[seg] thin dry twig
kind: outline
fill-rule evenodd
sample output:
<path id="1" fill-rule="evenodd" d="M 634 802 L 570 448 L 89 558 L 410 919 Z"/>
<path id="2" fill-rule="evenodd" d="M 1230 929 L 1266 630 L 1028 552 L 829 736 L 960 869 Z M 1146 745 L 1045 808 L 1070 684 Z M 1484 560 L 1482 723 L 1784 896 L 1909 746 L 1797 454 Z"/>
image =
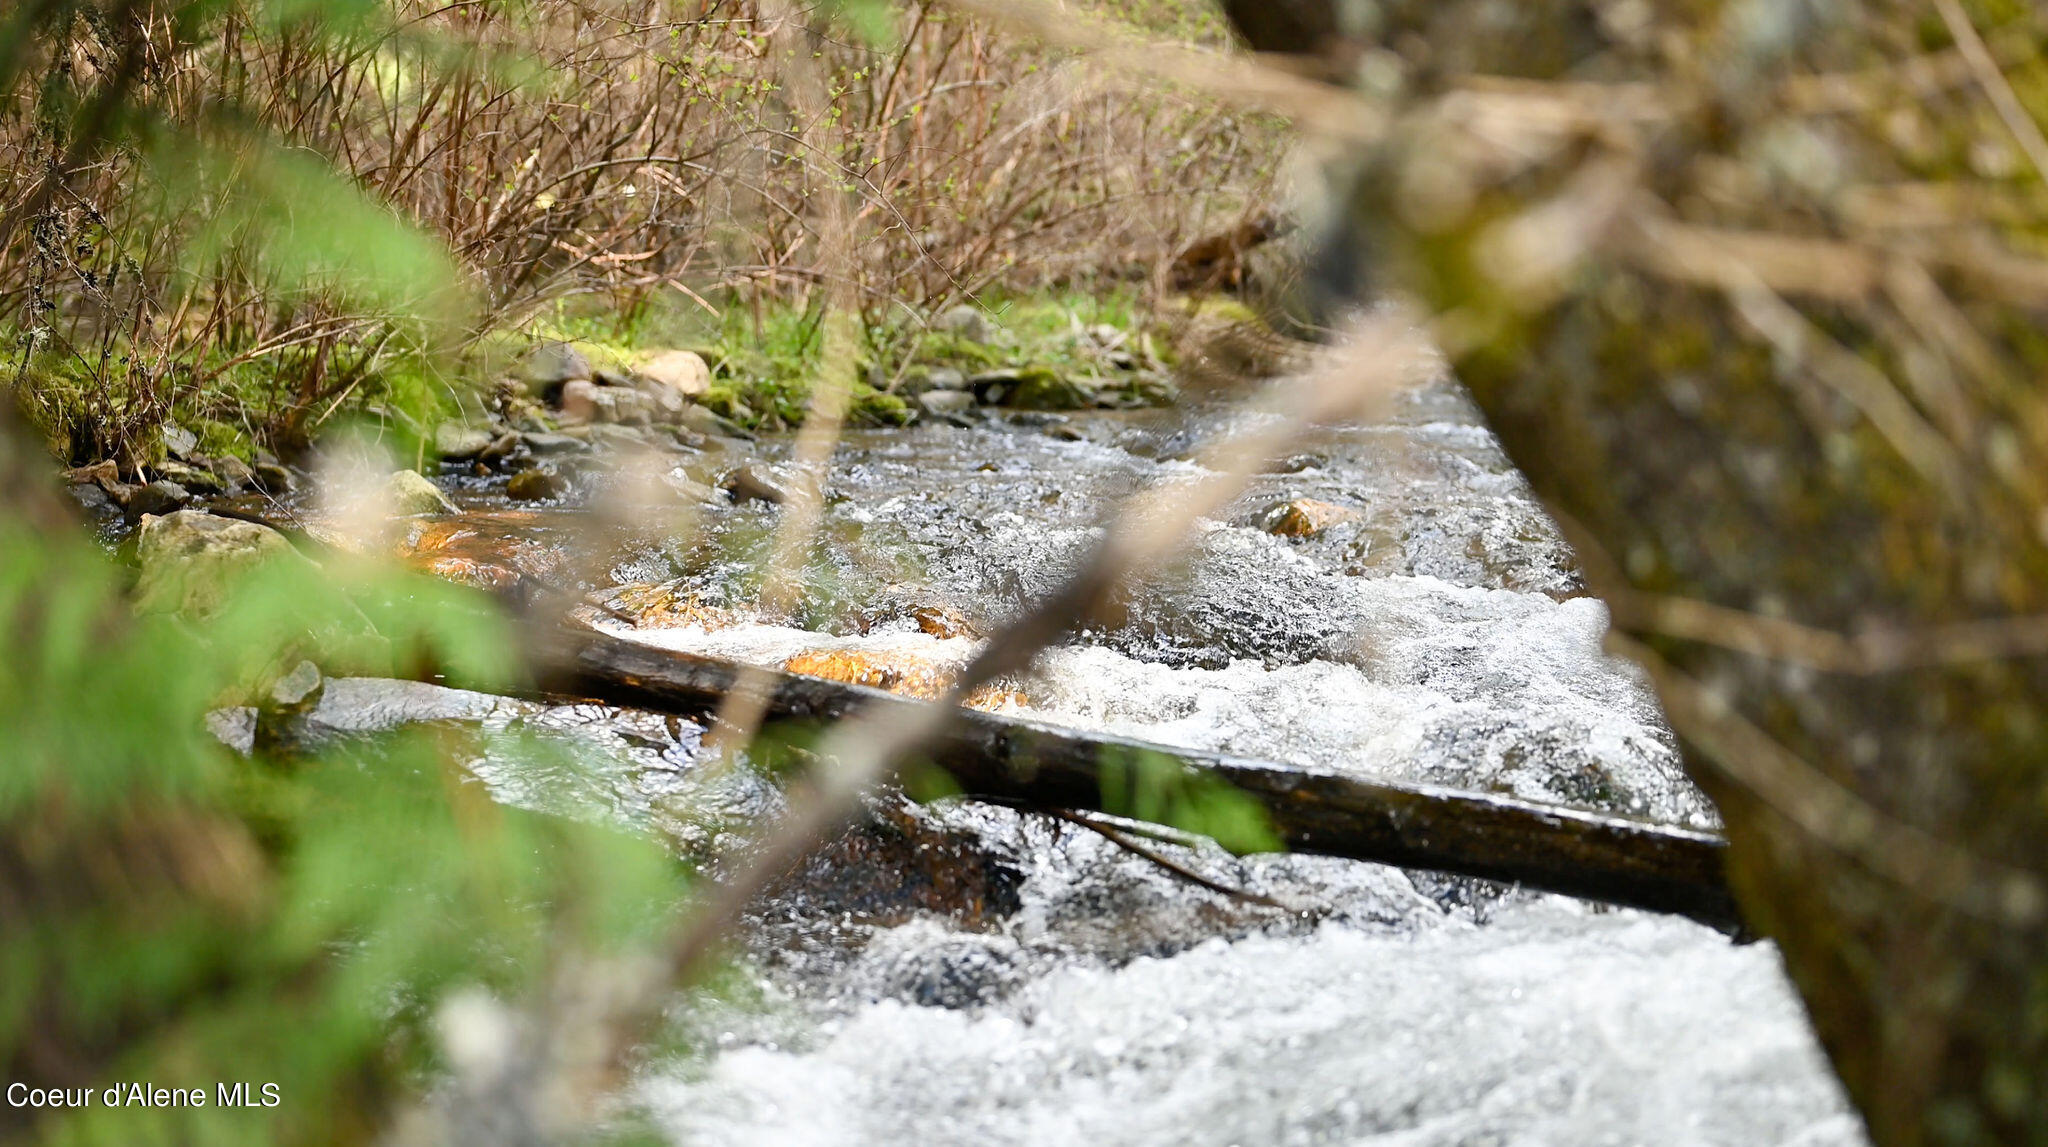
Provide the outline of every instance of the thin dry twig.
<path id="1" fill-rule="evenodd" d="M 855 268 L 853 213 L 844 193 L 828 184 L 821 195 L 813 197 L 820 205 L 819 235 L 826 293 L 821 368 L 815 378 L 806 417 L 797 435 L 793 460 L 799 478 L 792 496 L 783 504 L 766 567 L 767 584 L 760 600 L 765 616 L 781 614 L 802 591 L 808 555 L 819 527 L 830 460 L 838 442 L 851 396 L 853 346 L 846 328 L 858 308 L 851 285 Z M 812 131 L 829 107 L 828 83 L 809 50 L 807 29 L 788 5 L 772 4 L 774 37 L 794 123 L 793 142 L 823 161 L 830 150 L 819 146 Z M 718 709 L 712 735 L 731 761 L 750 743 L 768 712 L 770 677 L 752 666 Z"/>
<path id="2" fill-rule="evenodd" d="M 1839 674 L 1873 676 L 1909 670 L 1991 661 L 2048 656 L 2048 615 L 2024 615 L 1912 628 L 1889 627 L 1848 634 L 1685 597 L 1646 593 L 1625 589 L 1602 591 L 1610 603 L 1616 625 L 1630 631 L 1693 641 L 1776 661 Z"/>
<path id="3" fill-rule="evenodd" d="M 1052 46 L 1082 54 L 1112 69 L 1188 87 L 1235 108 L 1275 113 L 1292 121 L 1298 128 L 1330 139 L 1363 144 L 1378 141 L 1387 124 L 1384 110 L 1353 91 L 1310 80 L 1243 55 L 1227 55 L 1136 33 L 1132 30 L 1044 0 L 946 0 L 950 6 L 1030 36 Z"/>
<path id="4" fill-rule="evenodd" d="M 1203 456 L 1216 469 L 1197 482 L 1154 489 L 1136 497 L 1118 516 L 1079 573 L 988 644 L 938 701 L 920 707 L 913 720 L 902 720 L 900 710 L 837 724 L 816 752 L 833 766 L 811 777 L 813 788 L 792 798 L 788 812 L 755 851 L 751 862 L 707 896 L 679 929 L 667 955 L 667 981 L 686 979 L 698 971 L 749 903 L 838 824 L 862 794 L 896 764 L 937 734 L 972 690 L 1000 676 L 1025 669 L 1038 652 L 1095 613 L 1123 578 L 1155 567 L 1185 540 L 1193 523 L 1218 511 L 1292 442 L 1316 424 L 1358 416 L 1438 363 L 1417 326 L 1399 314 L 1384 314 L 1353 326 L 1347 352 L 1316 374 L 1281 385 L 1284 416 L 1237 439 L 1217 444 Z"/>
<path id="5" fill-rule="evenodd" d="M 1289 912 L 1299 912 L 1297 908 L 1262 894 L 1225 884 L 1207 877 L 1151 848 L 1140 844 L 1120 828 L 1067 809 L 1051 808 L 1036 811 L 1098 834 L 1116 846 L 1186 882 L 1234 900 Z"/>
<path id="6" fill-rule="evenodd" d="M 1975 79 L 2041 178 L 2048 181 L 2048 141 L 2039 125 L 2022 105 L 2002 69 L 1958 0 L 1935 0 L 1935 5 Z"/>

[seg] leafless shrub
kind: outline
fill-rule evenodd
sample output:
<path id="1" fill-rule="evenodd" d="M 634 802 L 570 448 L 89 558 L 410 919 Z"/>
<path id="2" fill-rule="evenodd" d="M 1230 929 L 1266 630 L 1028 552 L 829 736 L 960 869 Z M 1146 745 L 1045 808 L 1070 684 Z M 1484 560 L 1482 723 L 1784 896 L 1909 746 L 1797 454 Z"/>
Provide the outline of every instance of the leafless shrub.
<path id="1" fill-rule="evenodd" d="M 180 38 L 168 3 L 127 5 L 112 20 L 78 20 L 40 49 L 62 95 L 84 108 L 119 80 L 134 88 L 139 126 L 120 146 L 86 159 L 49 117 L 49 90 L 0 110 L 0 205 L 22 226 L 0 253 L 0 308 L 34 350 L 66 361 L 88 393 L 49 397 L 89 431 L 74 453 L 103 452 L 145 430 L 179 402 L 247 403 L 215 387 L 232 368 L 252 366 L 274 383 L 274 436 L 300 437 L 394 355 L 420 349 L 410 320 L 420 302 L 322 285 L 285 289 L 250 256 L 254 236 L 294 210 L 323 211 L 286 161 L 319 160 L 396 216 L 444 244 L 469 295 L 457 328 L 468 337 L 521 324 L 555 301 L 588 294 L 596 310 L 757 308 L 770 301 L 809 302 L 824 276 L 818 193 L 839 188 L 857 201 L 851 291 L 872 340 L 915 329 L 930 310 L 992 291 L 1125 278 L 1165 290 L 1171 257 L 1195 238 L 1233 226 L 1270 202 L 1284 137 L 1277 123 L 1076 67 L 1057 51 L 999 43 L 979 21 L 925 0 L 902 7 L 896 44 L 867 44 L 820 13 L 799 14 L 831 88 L 824 120 L 802 124 L 766 59 L 775 21 L 754 1 L 544 0 L 522 6 L 450 6 L 395 0 L 381 20 L 358 27 L 265 28 L 235 8 L 208 37 Z M 1164 9 L 1132 14 L 1220 44 L 1220 24 Z M 147 63 L 124 82 L 121 51 L 133 39 L 146 47 Z"/>

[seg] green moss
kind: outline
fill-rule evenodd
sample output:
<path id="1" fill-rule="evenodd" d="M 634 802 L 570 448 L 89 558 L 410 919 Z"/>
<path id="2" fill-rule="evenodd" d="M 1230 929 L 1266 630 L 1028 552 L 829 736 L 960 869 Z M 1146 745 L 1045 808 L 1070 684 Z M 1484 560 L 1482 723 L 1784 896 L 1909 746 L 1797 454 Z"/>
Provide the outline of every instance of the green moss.
<path id="1" fill-rule="evenodd" d="M 906 402 L 897 395 L 883 392 L 863 384 L 856 386 L 849 414 L 856 424 L 888 426 L 901 426 L 911 421 L 913 412 Z"/>
<path id="2" fill-rule="evenodd" d="M 744 424 L 751 424 L 757 417 L 754 411 L 741 395 L 738 388 L 725 384 L 715 384 L 697 399 L 701 405 L 722 416 Z"/>
<path id="3" fill-rule="evenodd" d="M 916 362 L 939 366 L 949 366 L 972 372 L 1002 365 L 1007 357 L 1000 347 L 980 343 L 946 332 L 930 332 L 919 337 L 913 345 L 910 355 Z"/>
<path id="4" fill-rule="evenodd" d="M 1095 397 L 1092 391 L 1046 367 L 1036 366 L 1024 370 L 1014 390 L 1007 398 L 1006 404 L 1020 409 L 1052 411 L 1081 409 L 1093 406 Z"/>

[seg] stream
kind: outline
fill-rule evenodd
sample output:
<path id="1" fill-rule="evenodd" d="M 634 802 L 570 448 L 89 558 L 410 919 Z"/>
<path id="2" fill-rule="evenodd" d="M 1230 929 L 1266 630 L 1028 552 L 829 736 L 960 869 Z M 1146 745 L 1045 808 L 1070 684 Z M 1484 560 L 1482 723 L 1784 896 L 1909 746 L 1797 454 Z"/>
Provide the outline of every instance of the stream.
<path id="1" fill-rule="evenodd" d="M 1323 858 L 1160 846 L 1186 867 L 1265 902 L 1205 890 L 1081 826 L 1001 807 L 947 800 L 919 806 L 886 794 L 871 801 L 865 824 L 791 877 L 753 913 L 733 981 L 677 1009 L 694 1052 L 651 1065 L 623 1096 L 676 1144 L 1102 1143 L 1107 1144 L 1704 1144 L 1851 1147 L 1865 1142 L 1768 943 L 1739 945 L 1698 924 L 1458 878 Z M 1681 773 L 1675 743 L 1640 675 L 1603 655 L 1604 607 L 1583 594 L 1568 551 L 1465 398 L 1445 383 L 1410 394 L 1383 420 L 1329 431 L 1265 474 L 1170 567 L 1121 590 L 1108 621 L 1051 651 L 987 703 L 1041 719 L 1178 746 L 1477 790 L 1711 829 L 1714 811 Z M 748 613 L 779 508 L 760 499 L 696 513 L 687 531 L 646 529 L 608 550 L 582 584 L 612 587 L 606 627 L 637 640 L 768 665 L 848 659 L 912 690 L 961 666 L 987 634 L 1075 569 L 1115 503 L 1138 488 L 1197 477 L 1196 445 L 1266 415 L 1204 408 L 1062 415 L 983 412 L 958 424 L 850 432 L 835 458 L 820 555 L 790 613 L 768 620 Z M 781 808 L 781 794 L 759 775 L 711 766 L 700 725 L 590 705 L 548 705 L 389 682 L 333 680 L 304 728 L 314 736 L 427 719 L 460 719 L 479 730 L 473 771 L 501 799 L 651 829 L 715 856 Z M 521 569 L 560 577 L 552 553 L 577 544 L 577 522 L 619 486 L 593 465 L 557 501 L 536 508 L 506 501 L 500 479 L 449 478 L 468 525 L 421 547 L 450 561 L 480 544 L 540 554 Z M 1325 504 L 1326 528 L 1288 537 L 1281 505 L 1299 498 Z M 760 460 L 787 457 L 787 441 L 747 447 Z"/>

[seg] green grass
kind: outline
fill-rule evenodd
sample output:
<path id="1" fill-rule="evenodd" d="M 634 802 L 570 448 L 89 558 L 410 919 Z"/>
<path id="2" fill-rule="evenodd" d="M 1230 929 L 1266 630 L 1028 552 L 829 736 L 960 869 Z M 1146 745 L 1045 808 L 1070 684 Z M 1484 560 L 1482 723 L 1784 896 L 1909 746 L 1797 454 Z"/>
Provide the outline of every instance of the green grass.
<path id="1" fill-rule="evenodd" d="M 528 336 L 572 342 L 596 364 L 628 365 L 651 352 L 674 348 L 697 350 L 712 368 L 713 389 L 700 400 L 704 406 L 749 428 L 774 430 L 801 424 L 813 382 L 823 370 L 824 323 L 817 310 L 783 302 L 728 306 L 716 317 L 691 303 L 621 315 L 583 302 L 559 305 L 553 315 L 529 327 Z M 1099 295 L 1074 291 L 1010 295 L 984 294 L 980 304 L 997 329 L 996 339 L 984 345 L 906 318 L 867 327 L 860 334 L 851 418 L 856 424 L 893 425 L 909 421 L 910 407 L 891 390 L 916 367 L 949 367 L 970 374 L 1002 367 L 1030 368 L 1064 377 L 1093 377 L 1101 364 L 1087 352 L 1086 329 L 1105 324 L 1139 337 L 1147 326 L 1139 293 L 1120 286 Z"/>
<path id="2" fill-rule="evenodd" d="M 344 424 L 369 422 L 399 457 L 413 457 L 441 419 L 480 410 L 494 380 L 512 371 L 536 342 L 558 340 L 574 343 L 597 367 L 624 369 L 662 349 L 684 348 L 699 352 L 713 369 L 713 385 L 702 404 L 750 429 L 777 430 L 801 424 L 814 382 L 826 368 L 824 324 L 817 311 L 785 302 L 729 305 L 716 317 L 690 302 L 623 313 L 589 297 L 557 307 L 521 329 L 485 333 L 454 362 L 387 343 L 373 359 L 363 343 L 344 343 L 322 358 L 306 347 L 241 360 L 236 347 L 220 347 L 198 360 L 147 373 L 148 353 L 121 346 L 91 358 L 45 351 L 25 357 L 21 332 L 0 326 L 0 347 L 10 348 L 7 377 L 21 377 L 17 402 L 56 455 L 77 464 L 112 456 L 143 466 L 162 460 L 161 429 L 165 419 L 198 434 L 205 455 L 250 458 L 261 448 L 288 451 Z M 979 304 L 997 331 L 986 345 L 902 317 L 854 334 L 853 397 L 849 417 L 855 425 L 899 425 L 911 420 L 911 409 L 894 390 L 918 368 L 950 367 L 968 375 L 1005 366 L 1063 378 L 1097 379 L 1106 373 L 1084 332 L 1101 324 L 1128 332 L 1133 342 L 1145 336 L 1148 313 L 1137 293 L 1124 287 L 1097 294 L 1075 291 L 983 296 Z M 1168 355 L 1161 339 L 1152 348 L 1162 360 Z"/>

